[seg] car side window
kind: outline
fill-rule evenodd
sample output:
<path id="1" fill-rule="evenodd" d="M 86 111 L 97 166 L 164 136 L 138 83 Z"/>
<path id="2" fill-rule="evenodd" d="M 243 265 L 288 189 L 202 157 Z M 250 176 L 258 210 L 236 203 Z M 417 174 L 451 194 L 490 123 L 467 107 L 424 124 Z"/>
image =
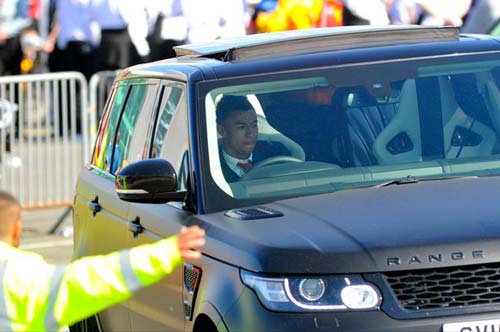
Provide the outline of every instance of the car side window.
<path id="1" fill-rule="evenodd" d="M 113 150 L 108 147 L 108 160 L 112 160 L 111 164 L 110 173 L 114 174 L 122 168 L 132 162 L 143 159 L 147 152 L 147 147 L 146 143 L 148 130 L 157 99 L 158 84 L 154 83 L 144 83 L 132 85 L 123 113 L 120 120 L 115 142 Z"/>
<path id="2" fill-rule="evenodd" d="M 165 86 L 163 94 L 163 101 L 161 106 L 154 137 L 153 141 L 152 154 L 152 158 L 158 157 L 162 157 L 162 150 L 164 146 L 167 135 L 173 116 L 179 104 L 182 94 L 183 90 L 179 87 L 175 86 Z"/>
<path id="3" fill-rule="evenodd" d="M 109 171 L 107 161 L 108 151 L 108 147 L 114 140 L 116 129 L 122 109 L 129 91 L 129 85 L 120 85 L 114 89 L 109 99 L 108 107 L 103 116 L 100 123 L 100 127 L 98 133 L 92 158 L 92 164 L 98 168 L 104 170 Z"/>
<path id="4" fill-rule="evenodd" d="M 179 182 L 179 188 L 182 189 L 184 184 L 182 180 L 186 177 L 187 168 L 183 166 L 185 165 L 188 148 L 188 139 L 187 110 L 185 92 L 185 88 L 183 84 L 174 82 L 168 82 L 164 87 L 164 91 L 153 138 L 151 156 L 153 158 L 161 158 L 169 161 L 177 172 Z"/>

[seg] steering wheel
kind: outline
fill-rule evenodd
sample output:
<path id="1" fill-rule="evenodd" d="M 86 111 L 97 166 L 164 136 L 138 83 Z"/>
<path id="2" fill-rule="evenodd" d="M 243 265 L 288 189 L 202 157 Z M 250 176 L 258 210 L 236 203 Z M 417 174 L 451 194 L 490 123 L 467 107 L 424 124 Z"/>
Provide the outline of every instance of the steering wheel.
<path id="1" fill-rule="evenodd" d="M 303 160 L 297 158 L 292 156 L 275 156 L 263 160 L 257 163 L 252 167 L 251 171 L 253 171 L 257 169 L 271 165 L 283 163 L 296 162 L 303 162 Z"/>
<path id="2" fill-rule="evenodd" d="M 263 160 L 253 165 L 251 169 L 248 173 L 244 174 L 240 177 L 240 180 L 247 180 L 259 177 L 260 173 L 262 173 L 260 170 L 265 167 L 271 165 L 293 162 L 303 162 L 303 160 L 290 156 L 275 156 Z"/>

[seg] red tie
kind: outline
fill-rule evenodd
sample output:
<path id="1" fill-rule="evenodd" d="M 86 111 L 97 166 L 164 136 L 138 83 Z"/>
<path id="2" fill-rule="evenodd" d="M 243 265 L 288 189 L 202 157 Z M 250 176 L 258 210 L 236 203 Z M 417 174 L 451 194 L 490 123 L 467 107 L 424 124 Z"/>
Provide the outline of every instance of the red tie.
<path id="1" fill-rule="evenodd" d="M 251 169 L 253 165 L 251 161 L 249 161 L 245 163 L 239 162 L 238 161 L 237 166 L 244 170 L 245 172 L 245 173 L 249 171 Z"/>

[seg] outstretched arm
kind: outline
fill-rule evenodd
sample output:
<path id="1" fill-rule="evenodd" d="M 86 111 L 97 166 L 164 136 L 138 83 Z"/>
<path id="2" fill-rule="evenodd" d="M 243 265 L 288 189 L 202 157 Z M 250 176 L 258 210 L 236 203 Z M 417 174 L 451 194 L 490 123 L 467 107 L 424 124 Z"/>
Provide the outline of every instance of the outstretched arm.
<path id="1" fill-rule="evenodd" d="M 152 243 L 100 256 L 85 257 L 65 266 L 58 267 L 47 263 L 38 255 L 20 252 L 19 256 L 8 261 L 3 282 L 5 293 L 5 302 L 9 306 L 4 309 L 12 321 L 7 323 L 0 309 L 0 327 L 4 322 L 10 326 L 25 327 L 25 330 L 41 330 L 54 331 L 63 326 L 70 325 L 129 298 L 136 291 L 160 280 L 169 273 L 185 259 L 191 260 L 201 258 L 201 253 L 197 251 L 205 245 L 205 231 L 197 226 L 187 228 L 182 227 L 178 235 Z"/>
<path id="2" fill-rule="evenodd" d="M 128 299 L 136 291 L 157 282 L 170 273 L 184 260 L 193 260 L 201 258 L 201 254 L 198 250 L 205 245 L 205 231 L 197 226 L 187 228 L 183 226 L 177 235 L 154 243 L 141 246 L 103 256 L 85 258 L 70 265 L 63 277 L 55 306 L 56 321 L 62 326 L 75 323 L 110 306 Z"/>

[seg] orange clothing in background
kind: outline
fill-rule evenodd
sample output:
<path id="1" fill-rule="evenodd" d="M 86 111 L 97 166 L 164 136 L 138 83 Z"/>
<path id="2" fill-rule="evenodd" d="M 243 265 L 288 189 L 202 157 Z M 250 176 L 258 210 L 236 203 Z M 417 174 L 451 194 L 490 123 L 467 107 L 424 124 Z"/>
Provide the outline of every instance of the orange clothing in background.
<path id="1" fill-rule="evenodd" d="M 271 12 L 262 12 L 257 16 L 256 23 L 257 32 L 269 32 L 311 28 L 316 26 L 320 19 L 324 0 L 279 0 L 277 8 Z"/>
<path id="2" fill-rule="evenodd" d="M 324 27 L 339 26 L 343 25 L 343 5 L 342 1 L 338 0 L 324 0 L 324 7 L 321 13 L 320 20 L 317 25 L 319 27 Z"/>

